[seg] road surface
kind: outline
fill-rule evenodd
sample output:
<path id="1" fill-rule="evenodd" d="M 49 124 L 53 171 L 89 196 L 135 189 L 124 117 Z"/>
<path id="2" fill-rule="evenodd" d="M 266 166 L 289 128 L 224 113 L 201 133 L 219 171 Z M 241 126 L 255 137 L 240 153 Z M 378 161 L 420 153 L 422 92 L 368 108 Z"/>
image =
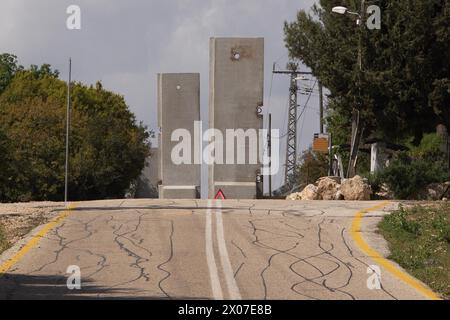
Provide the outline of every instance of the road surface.
<path id="1" fill-rule="evenodd" d="M 158 299 L 330 299 L 426 299 L 430 296 L 400 278 L 408 276 L 395 264 L 393 271 L 380 265 L 381 288 L 376 288 L 377 278 L 373 271 L 378 262 L 367 255 L 373 250 L 387 255 L 385 241 L 375 232 L 377 223 L 396 204 L 382 204 L 375 202 L 361 202 L 229 201 L 188 200 L 184 201 L 154 200 L 119 200 L 76 203 L 72 211 L 63 211 L 56 222 L 36 230 L 35 234 L 4 254 L 0 260 L 0 268 L 7 272 L 0 276 L 0 299 L 95 299 L 99 298 Z M 68 290 L 68 266 L 78 266 L 81 273 L 81 289 Z M 351 230 L 359 211 L 361 227 Z M 379 208 L 366 213 L 361 211 L 375 206 Z M 362 244 L 355 238 L 359 236 L 363 239 Z M 365 242 L 369 249 L 363 247 Z"/>

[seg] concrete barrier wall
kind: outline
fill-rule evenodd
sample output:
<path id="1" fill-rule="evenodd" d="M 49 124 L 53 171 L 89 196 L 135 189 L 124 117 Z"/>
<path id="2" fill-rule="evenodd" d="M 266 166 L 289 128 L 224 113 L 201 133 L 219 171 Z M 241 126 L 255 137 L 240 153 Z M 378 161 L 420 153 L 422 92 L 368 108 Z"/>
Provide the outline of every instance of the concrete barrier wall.
<path id="1" fill-rule="evenodd" d="M 161 130 L 159 138 L 160 158 L 159 156 L 160 166 L 159 176 L 162 184 L 159 188 L 159 197 L 163 199 L 183 199 L 198 198 L 200 190 L 200 180 L 201 168 L 200 164 L 194 164 L 194 122 L 200 120 L 200 75 L 196 73 L 190 74 L 158 74 L 158 120 Z M 171 142 L 172 133 L 178 129 L 185 129 L 189 131 L 191 135 L 192 164 L 184 164 L 178 165 L 173 162 L 171 157 L 172 149 L 180 142 Z"/>
<path id="2" fill-rule="evenodd" d="M 264 70 L 264 38 L 210 38 L 210 89 L 209 122 L 210 128 L 215 128 L 221 130 L 225 136 L 225 129 L 262 129 L 263 124 L 262 117 L 258 116 L 258 107 L 263 106 Z M 219 189 L 223 190 L 227 198 L 241 199 L 256 198 L 256 177 L 261 165 L 238 165 L 215 164 L 209 166 L 209 198 L 213 198 Z"/>

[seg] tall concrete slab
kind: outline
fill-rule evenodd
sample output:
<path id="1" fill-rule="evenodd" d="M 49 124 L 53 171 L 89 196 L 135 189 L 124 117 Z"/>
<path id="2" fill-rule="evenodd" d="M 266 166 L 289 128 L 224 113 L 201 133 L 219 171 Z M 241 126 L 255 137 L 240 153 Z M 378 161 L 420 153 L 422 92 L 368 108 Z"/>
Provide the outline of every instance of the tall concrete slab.
<path id="1" fill-rule="evenodd" d="M 159 171 L 159 148 L 150 148 L 150 156 L 146 160 L 146 164 L 142 172 L 140 177 L 138 178 L 137 187 L 136 191 L 135 198 L 141 199 L 158 198 Z"/>
<path id="2" fill-rule="evenodd" d="M 263 126 L 263 121 L 260 112 L 263 104 L 264 84 L 264 38 L 210 38 L 210 88 L 209 123 L 210 127 L 220 130 L 223 134 L 225 139 L 227 129 L 241 129 L 246 130 L 251 129 L 260 130 Z M 257 197 L 257 177 L 262 165 L 258 164 L 249 164 L 249 160 L 244 164 L 227 164 L 225 160 L 223 164 L 209 165 L 209 198 L 213 198 L 219 190 L 223 191 L 228 199 L 252 199 Z M 249 150 L 248 138 L 245 150 Z"/>
<path id="3" fill-rule="evenodd" d="M 160 130 L 159 141 L 160 151 L 159 162 L 160 160 L 159 173 L 160 182 L 159 191 L 159 197 L 162 199 L 194 199 L 199 198 L 200 193 L 201 165 L 194 162 L 194 122 L 200 120 L 200 75 L 196 73 L 182 74 L 158 74 L 158 119 Z M 173 162 L 172 155 L 172 150 L 180 141 L 171 141 L 172 133 L 179 129 L 184 129 L 190 132 L 191 138 L 191 161 L 188 163 L 178 164 Z"/>

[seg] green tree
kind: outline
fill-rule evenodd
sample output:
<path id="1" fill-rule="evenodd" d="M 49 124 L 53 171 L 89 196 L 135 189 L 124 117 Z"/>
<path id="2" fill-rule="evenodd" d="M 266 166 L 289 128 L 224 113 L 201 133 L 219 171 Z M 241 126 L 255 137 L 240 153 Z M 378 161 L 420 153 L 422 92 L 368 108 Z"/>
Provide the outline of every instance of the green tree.
<path id="1" fill-rule="evenodd" d="M 317 77 L 330 91 L 329 101 L 330 115 L 328 121 L 337 143 L 349 143 L 352 108 L 357 107 L 361 110 L 367 135 L 372 134 L 398 142 L 413 135 L 415 144 L 419 144 L 424 133 L 435 131 L 436 124 L 443 123 L 450 127 L 448 89 L 450 55 L 449 40 L 450 2 L 441 0 L 381 0 L 375 3 L 381 8 L 382 18 L 381 30 L 370 30 L 361 27 L 363 63 L 363 72 L 360 79 L 357 65 L 358 43 L 358 29 L 354 19 L 349 16 L 336 15 L 331 12 L 333 6 L 344 5 L 355 11 L 359 11 L 360 1 L 340 0 L 319 0 L 320 4 L 313 7 L 310 13 L 300 11 L 295 22 L 285 24 L 285 41 L 291 57 L 299 59 L 309 67 Z"/>
<path id="2" fill-rule="evenodd" d="M 58 73 L 47 64 L 40 67 L 33 66 L 28 70 L 19 70 L 0 96 L 0 131 L 4 136 L 0 147 L 8 150 L 9 175 L 6 182 L 3 178 L 0 196 L 0 201 L 55 200 L 62 200 L 64 188 L 65 143 L 66 83 L 58 79 Z M 71 200 L 81 200 L 111 198 L 121 198 L 132 181 L 138 177 L 144 166 L 149 148 L 149 133 L 143 125 L 136 123 L 135 117 L 129 110 L 123 97 L 103 89 L 101 85 L 88 87 L 80 83 L 74 83 L 72 92 L 70 174 L 69 187 Z"/>
<path id="3" fill-rule="evenodd" d="M 17 72 L 18 71 L 23 69 L 23 67 L 18 65 L 16 56 L 6 53 L 4 54 L 0 54 L 0 94 L 2 93 L 9 84 L 14 76 Z"/>

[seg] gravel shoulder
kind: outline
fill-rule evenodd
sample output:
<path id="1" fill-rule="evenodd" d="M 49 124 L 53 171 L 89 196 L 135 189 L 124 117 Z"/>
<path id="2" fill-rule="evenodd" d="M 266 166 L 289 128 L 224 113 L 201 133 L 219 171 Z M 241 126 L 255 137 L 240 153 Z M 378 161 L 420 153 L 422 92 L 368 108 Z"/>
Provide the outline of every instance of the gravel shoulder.
<path id="1" fill-rule="evenodd" d="M 30 231 L 39 226 L 46 223 L 56 216 L 60 210 L 64 209 L 64 204 L 52 202 L 33 202 L 31 203 L 0 204 L 0 254 L 12 246 L 27 235 Z"/>

